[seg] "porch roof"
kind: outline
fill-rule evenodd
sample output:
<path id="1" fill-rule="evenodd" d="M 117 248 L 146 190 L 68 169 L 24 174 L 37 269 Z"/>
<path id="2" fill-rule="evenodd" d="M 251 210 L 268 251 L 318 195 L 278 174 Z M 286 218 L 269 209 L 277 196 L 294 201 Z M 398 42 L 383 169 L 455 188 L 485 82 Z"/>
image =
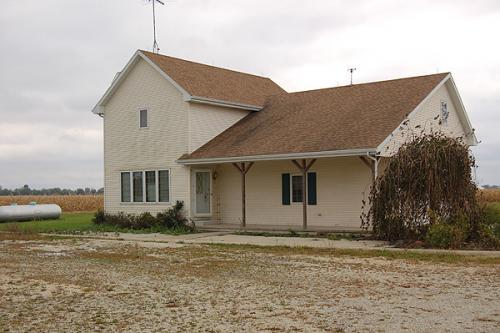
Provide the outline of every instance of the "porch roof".
<path id="1" fill-rule="evenodd" d="M 223 163 L 247 162 L 258 161 L 264 161 L 304 159 L 312 159 L 332 157 L 367 156 L 365 155 L 375 156 L 377 152 L 375 148 L 365 148 L 361 149 L 342 150 L 332 151 L 310 152 L 299 153 L 279 154 L 255 155 L 234 156 L 228 157 L 202 158 L 198 159 L 192 158 L 183 159 L 185 155 L 177 161 L 179 164 L 190 165 L 212 164 Z"/>
<path id="2" fill-rule="evenodd" d="M 427 96 L 432 92 L 435 87 L 448 77 L 449 72 L 431 75 L 323 89 L 276 95 L 268 98 L 262 110 L 258 112 L 253 112 L 192 153 L 184 155 L 177 161 L 182 164 L 212 163 L 247 160 L 307 158 L 361 155 L 369 153 L 376 153 L 376 149 Z"/>

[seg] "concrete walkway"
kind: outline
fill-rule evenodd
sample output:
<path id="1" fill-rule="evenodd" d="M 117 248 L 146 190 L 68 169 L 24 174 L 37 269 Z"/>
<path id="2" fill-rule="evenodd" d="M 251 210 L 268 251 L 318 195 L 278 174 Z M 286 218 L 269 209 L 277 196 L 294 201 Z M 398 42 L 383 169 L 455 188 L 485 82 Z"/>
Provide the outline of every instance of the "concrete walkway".
<path id="1" fill-rule="evenodd" d="M 500 251 L 449 250 L 427 249 L 410 249 L 396 248 L 383 241 L 363 240 L 356 241 L 350 240 L 331 240 L 324 238 L 284 237 L 251 236 L 249 235 L 237 235 L 226 232 L 206 232 L 204 233 L 199 233 L 180 235 L 169 235 L 156 233 L 146 234 L 118 233 L 100 233 L 80 235 L 59 235 L 66 237 L 101 239 L 134 242 L 145 242 L 179 244 L 227 244 L 244 245 L 267 246 L 305 247 L 314 248 L 346 249 L 373 250 L 406 251 L 424 253 L 450 253 L 460 255 L 468 255 L 498 257 L 500 258 Z"/>

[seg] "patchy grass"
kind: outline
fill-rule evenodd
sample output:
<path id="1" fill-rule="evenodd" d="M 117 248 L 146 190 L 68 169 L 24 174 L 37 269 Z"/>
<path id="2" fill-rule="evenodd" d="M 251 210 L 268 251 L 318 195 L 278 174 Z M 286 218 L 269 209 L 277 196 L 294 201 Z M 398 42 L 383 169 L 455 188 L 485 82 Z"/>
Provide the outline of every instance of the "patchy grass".
<path id="1" fill-rule="evenodd" d="M 257 253 L 262 253 L 284 255 L 300 255 L 346 257 L 369 258 L 381 257 L 390 260 L 394 260 L 398 259 L 423 262 L 458 264 L 471 263 L 477 264 L 496 265 L 500 265 L 500 258 L 496 257 L 453 254 L 449 252 L 428 252 L 409 250 L 372 250 L 350 249 L 330 249 L 303 247 L 273 246 L 242 245 L 228 244 L 209 244 L 208 246 L 223 250 L 246 251 L 251 251 Z"/>
<path id="2" fill-rule="evenodd" d="M 49 241 L 0 243 L 0 268 L 2 272 L 0 290 L 0 331 L 46 332 L 101 331 L 137 331 L 192 332 L 213 331 L 242 332 L 341 332 L 345 331 L 368 332 L 372 331 L 487 332 L 497 331 L 499 317 L 495 310 L 499 307 L 498 266 L 460 265 L 375 258 L 356 258 L 357 254 L 309 249 L 190 245 L 173 248 L 142 247 L 128 242 L 82 238 L 64 239 Z"/>
<path id="3" fill-rule="evenodd" d="M 6 228 L 0 230 L 5 231 L 4 233 L 0 232 L 0 240 L 34 240 L 44 238 L 36 232 L 29 229 L 20 228 L 18 224 L 9 224 L 4 227 Z"/>
<path id="4" fill-rule="evenodd" d="M 291 230 L 287 232 L 270 232 L 264 231 L 260 232 L 244 231 L 237 231 L 232 234 L 239 235 L 255 236 L 272 237 L 289 237 L 312 238 L 324 238 L 332 240 L 339 240 L 343 239 L 350 240 L 357 240 L 365 238 L 369 234 L 355 233 L 342 233 L 334 232 L 336 233 L 326 232 L 303 232 Z"/>
<path id="5" fill-rule="evenodd" d="M 0 231 L 13 232 L 12 228 L 17 232 L 21 231 L 25 233 L 49 233 L 72 234 L 79 234 L 97 232 L 111 232 L 134 233 L 156 233 L 173 234 L 173 235 L 186 233 L 181 229 L 168 229 L 160 227 L 134 230 L 130 229 L 120 228 L 116 226 L 104 225 L 96 225 L 92 223 L 93 213 L 63 213 L 60 219 L 50 220 L 44 220 L 21 222 L 16 222 L 0 223 Z"/>

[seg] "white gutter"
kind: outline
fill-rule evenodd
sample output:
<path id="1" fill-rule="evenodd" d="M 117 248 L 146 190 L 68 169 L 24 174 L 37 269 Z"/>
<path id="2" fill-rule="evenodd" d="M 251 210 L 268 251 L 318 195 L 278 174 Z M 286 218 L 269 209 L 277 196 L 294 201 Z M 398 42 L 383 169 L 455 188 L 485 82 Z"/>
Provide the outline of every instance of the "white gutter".
<path id="1" fill-rule="evenodd" d="M 280 154 L 258 155 L 243 156 L 219 158 L 189 159 L 178 159 L 176 162 L 182 165 L 196 165 L 207 164 L 230 163 L 239 162 L 262 161 L 281 160 L 300 159 L 315 158 L 338 157 L 373 155 L 377 154 L 375 148 L 370 148 L 368 149 L 352 149 L 344 150 L 326 151 L 314 152 L 298 153 Z"/>

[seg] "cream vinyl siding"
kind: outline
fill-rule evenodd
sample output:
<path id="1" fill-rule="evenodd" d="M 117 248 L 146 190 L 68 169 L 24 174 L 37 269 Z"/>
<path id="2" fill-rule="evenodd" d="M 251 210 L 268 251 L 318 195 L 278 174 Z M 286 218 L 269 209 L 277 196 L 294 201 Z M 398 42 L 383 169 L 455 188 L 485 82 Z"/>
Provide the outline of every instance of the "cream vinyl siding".
<path id="1" fill-rule="evenodd" d="M 183 101 L 182 96 L 178 90 L 168 82 L 153 68 L 142 59 L 135 66 L 105 106 L 104 111 L 105 195 L 105 211 L 112 213 L 123 211 L 129 213 L 139 213 L 147 211 L 153 213 L 164 210 L 171 205 L 167 203 L 121 203 L 120 186 L 120 171 L 163 170 L 167 169 L 171 171 L 170 202 L 178 200 L 184 201 L 188 211 L 190 202 L 189 184 L 190 180 L 188 167 L 180 166 L 175 162 L 180 156 L 188 151 L 188 116 L 189 104 Z M 148 109 L 148 128 L 140 128 L 139 114 L 140 109 Z"/>
<path id="2" fill-rule="evenodd" d="M 336 229 L 359 230 L 361 222 L 360 217 L 363 197 L 367 195 L 371 184 L 371 170 L 357 157 L 348 157 L 344 158 L 332 158 L 318 159 L 310 171 L 317 173 L 317 205 L 308 205 L 308 226 L 331 227 Z M 289 161 L 271 161 L 269 162 L 256 162 L 248 173 L 246 181 L 246 190 L 247 224 L 259 224 L 300 227 L 302 223 L 302 203 L 292 203 L 288 205 L 282 205 L 282 190 L 281 177 L 282 173 L 298 174 L 298 169 Z M 223 223 L 241 223 L 241 182 L 240 173 L 230 164 L 221 164 L 216 167 L 217 177 L 215 183 L 214 203 L 217 218 Z"/>
<path id="3" fill-rule="evenodd" d="M 381 156 L 392 156 L 403 143 L 414 135 L 419 135 L 423 131 L 427 133 L 434 131 L 440 131 L 452 137 L 466 137 L 465 131 L 447 87 L 448 83 L 446 83 L 437 90 L 418 110 L 409 117 L 409 122 L 403 131 L 397 129 L 394 134 L 384 147 L 380 150 Z M 446 125 L 440 125 L 439 122 L 441 115 L 441 101 L 446 101 L 449 114 L 448 120 Z M 416 128 L 419 124 L 422 128 Z M 437 116 L 440 116 L 436 119 L 433 119 Z M 468 139 L 467 143 L 471 143 Z"/>
<path id="4" fill-rule="evenodd" d="M 189 103 L 189 130 L 190 136 L 189 149 L 189 153 L 194 151 L 234 124 L 248 114 L 251 111 L 227 108 L 223 107 L 199 104 L 200 103 Z"/>

